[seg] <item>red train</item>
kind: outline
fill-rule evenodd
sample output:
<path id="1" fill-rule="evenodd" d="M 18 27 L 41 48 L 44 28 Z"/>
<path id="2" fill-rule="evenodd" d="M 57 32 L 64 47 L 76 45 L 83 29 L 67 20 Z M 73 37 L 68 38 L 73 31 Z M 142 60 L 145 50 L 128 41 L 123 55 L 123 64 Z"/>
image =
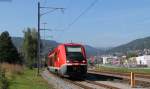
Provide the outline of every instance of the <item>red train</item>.
<path id="1" fill-rule="evenodd" d="M 87 62 L 85 50 L 84 46 L 80 45 L 82 44 L 69 43 L 67 44 L 61 44 L 56 47 L 53 51 L 48 54 L 48 70 L 51 70 L 49 71 L 57 73 L 62 76 L 68 75 L 70 76 L 79 75 L 85 75 L 87 72 Z"/>

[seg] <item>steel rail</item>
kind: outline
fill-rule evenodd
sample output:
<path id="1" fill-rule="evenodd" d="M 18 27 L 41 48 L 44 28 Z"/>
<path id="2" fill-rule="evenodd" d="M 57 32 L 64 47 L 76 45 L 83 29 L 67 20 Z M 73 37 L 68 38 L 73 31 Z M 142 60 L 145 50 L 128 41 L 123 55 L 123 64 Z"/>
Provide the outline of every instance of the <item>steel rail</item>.
<path id="1" fill-rule="evenodd" d="M 104 83 L 100 83 L 93 81 L 85 80 L 86 82 L 96 85 L 106 88 L 111 89 L 120 89 L 120 88 L 109 85 L 103 84 Z"/>

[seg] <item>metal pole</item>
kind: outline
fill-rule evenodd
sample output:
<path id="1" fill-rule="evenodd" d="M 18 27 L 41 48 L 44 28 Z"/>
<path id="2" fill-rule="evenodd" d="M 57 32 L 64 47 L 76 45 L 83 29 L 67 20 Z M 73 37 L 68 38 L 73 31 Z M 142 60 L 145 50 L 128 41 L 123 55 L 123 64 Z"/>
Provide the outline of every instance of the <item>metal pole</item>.
<path id="1" fill-rule="evenodd" d="M 132 71 L 130 74 L 130 82 L 131 88 L 134 88 L 135 86 L 135 75 Z"/>
<path id="2" fill-rule="evenodd" d="M 39 76 L 39 67 L 40 55 L 40 2 L 38 2 L 38 50 L 37 57 L 38 55 L 37 62 L 37 66 L 38 70 L 37 71 Z"/>
<path id="3" fill-rule="evenodd" d="M 38 70 L 37 71 L 39 76 L 39 71 L 40 73 L 39 69 L 40 71 L 40 65 L 41 67 L 40 62 L 40 42 L 41 44 L 40 39 L 40 29 L 41 31 L 40 26 L 40 17 L 43 15 L 48 13 L 48 12 L 41 14 L 40 11 L 41 8 L 50 8 L 55 10 L 59 9 L 62 10 L 64 8 L 56 8 L 46 7 L 42 7 L 40 6 L 40 2 L 38 2 L 38 46 L 37 59 L 37 66 Z"/>

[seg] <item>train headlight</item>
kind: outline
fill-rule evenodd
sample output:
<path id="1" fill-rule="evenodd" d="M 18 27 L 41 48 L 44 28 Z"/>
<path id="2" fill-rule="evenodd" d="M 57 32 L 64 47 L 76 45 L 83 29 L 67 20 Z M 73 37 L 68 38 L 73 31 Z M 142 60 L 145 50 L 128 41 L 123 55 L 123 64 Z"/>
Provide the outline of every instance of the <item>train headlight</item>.
<path id="1" fill-rule="evenodd" d="M 67 60 L 67 64 L 68 63 L 71 61 Z"/>
<path id="2" fill-rule="evenodd" d="M 87 61 L 84 60 L 81 62 L 85 63 Z"/>

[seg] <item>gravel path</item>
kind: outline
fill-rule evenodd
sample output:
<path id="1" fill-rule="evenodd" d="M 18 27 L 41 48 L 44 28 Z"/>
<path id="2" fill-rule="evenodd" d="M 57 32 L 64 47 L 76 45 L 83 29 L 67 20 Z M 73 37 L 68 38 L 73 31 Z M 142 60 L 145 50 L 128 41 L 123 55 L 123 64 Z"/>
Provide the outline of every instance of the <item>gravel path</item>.
<path id="1" fill-rule="evenodd" d="M 83 89 L 75 85 L 65 81 L 60 78 L 53 75 L 54 74 L 49 73 L 49 71 L 45 70 L 47 71 L 43 71 L 41 74 L 44 79 L 48 81 L 48 83 L 53 84 L 56 89 Z"/>
<path id="2" fill-rule="evenodd" d="M 65 81 L 59 77 L 52 75 L 54 74 L 48 73 L 50 72 L 46 70 L 41 73 L 41 74 L 44 79 L 48 81 L 48 83 L 53 84 L 56 89 L 84 89 L 78 86 L 73 84 L 66 81 Z M 73 81 L 84 85 L 85 85 L 89 87 L 92 87 L 94 89 L 107 89 L 102 87 L 101 87 L 97 85 L 91 84 L 84 81 Z"/>

